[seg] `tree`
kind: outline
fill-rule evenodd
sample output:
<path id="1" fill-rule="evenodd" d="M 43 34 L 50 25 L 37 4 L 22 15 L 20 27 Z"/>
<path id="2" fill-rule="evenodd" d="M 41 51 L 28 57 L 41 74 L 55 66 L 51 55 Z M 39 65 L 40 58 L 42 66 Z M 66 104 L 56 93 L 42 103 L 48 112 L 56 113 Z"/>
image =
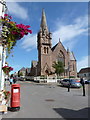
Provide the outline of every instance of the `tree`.
<path id="1" fill-rule="evenodd" d="M 54 62 L 52 66 L 55 70 L 55 73 L 59 76 L 61 76 L 61 73 L 65 72 L 64 71 L 64 66 L 63 62 L 59 61 L 58 62 Z"/>
<path id="2" fill-rule="evenodd" d="M 18 72 L 18 77 L 23 76 L 23 73 L 22 72 Z"/>
<path id="3" fill-rule="evenodd" d="M 13 74 L 11 74 L 10 77 L 13 77 Z"/>

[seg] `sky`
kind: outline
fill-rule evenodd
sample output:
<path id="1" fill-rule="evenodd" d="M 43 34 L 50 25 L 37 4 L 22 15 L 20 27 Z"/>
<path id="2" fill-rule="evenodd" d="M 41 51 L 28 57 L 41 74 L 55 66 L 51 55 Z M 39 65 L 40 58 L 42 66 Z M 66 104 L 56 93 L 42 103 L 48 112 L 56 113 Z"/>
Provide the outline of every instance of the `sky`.
<path id="1" fill-rule="evenodd" d="M 7 2 L 8 10 L 8 14 L 12 16 L 14 21 L 18 22 L 16 23 L 21 23 L 26 25 L 30 25 L 31 26 L 32 34 L 29 34 L 22 39 L 18 41 L 12 52 L 9 56 L 7 60 L 7 61 L 11 67 L 12 66 L 14 69 L 12 73 L 15 72 L 16 72 L 22 68 L 23 67 L 31 67 L 31 61 L 34 60 L 38 60 L 37 41 L 37 34 L 40 29 L 41 18 L 42 14 L 42 9 L 44 8 L 46 15 L 47 22 L 49 30 L 52 32 L 52 44 L 53 46 L 58 43 L 59 39 L 59 38 L 66 49 L 69 48 L 71 52 L 72 51 L 73 51 L 77 61 L 77 71 L 81 70 L 80 69 L 88 66 L 88 56 L 89 58 L 88 51 L 88 2 Z"/>

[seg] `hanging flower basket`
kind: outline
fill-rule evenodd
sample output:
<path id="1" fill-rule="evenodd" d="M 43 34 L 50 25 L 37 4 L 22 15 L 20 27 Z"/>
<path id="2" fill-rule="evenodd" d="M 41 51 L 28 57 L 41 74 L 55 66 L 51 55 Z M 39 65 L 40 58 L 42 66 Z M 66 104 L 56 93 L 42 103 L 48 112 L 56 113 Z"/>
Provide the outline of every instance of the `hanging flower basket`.
<path id="1" fill-rule="evenodd" d="M 6 90 L 2 93 L 4 94 L 4 98 L 8 100 L 10 96 L 10 91 L 6 91 Z"/>
<path id="2" fill-rule="evenodd" d="M 10 71 L 14 70 L 12 69 L 14 68 L 7 66 L 3 66 L 5 67 L 2 67 L 4 73 L 8 75 Z"/>
<path id="3" fill-rule="evenodd" d="M 28 35 L 29 32 L 31 35 L 32 32 L 29 28 L 31 27 L 28 25 L 20 24 L 16 24 L 16 22 L 10 20 L 13 18 L 7 14 L 4 14 L 4 17 L 0 17 L 0 24 L 2 25 L 2 29 L 0 29 L 1 31 L 1 37 L 5 40 L 4 43 L 5 44 L 7 45 L 7 50 L 9 54 L 10 52 L 10 51 L 13 47 L 14 46 L 16 45 L 17 40 L 19 40 L 25 36 L 23 35 Z"/>

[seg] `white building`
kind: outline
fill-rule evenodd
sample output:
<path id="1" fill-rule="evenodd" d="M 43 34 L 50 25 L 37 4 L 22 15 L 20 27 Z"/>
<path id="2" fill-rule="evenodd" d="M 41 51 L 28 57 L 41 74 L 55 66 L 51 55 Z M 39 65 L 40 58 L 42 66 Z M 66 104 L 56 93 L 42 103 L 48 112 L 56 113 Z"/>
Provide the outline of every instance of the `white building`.
<path id="1" fill-rule="evenodd" d="M 78 72 L 80 73 L 78 73 L 80 78 L 84 77 L 82 78 L 89 80 L 90 78 L 90 67 L 86 67 L 88 68 L 83 68 Z"/>

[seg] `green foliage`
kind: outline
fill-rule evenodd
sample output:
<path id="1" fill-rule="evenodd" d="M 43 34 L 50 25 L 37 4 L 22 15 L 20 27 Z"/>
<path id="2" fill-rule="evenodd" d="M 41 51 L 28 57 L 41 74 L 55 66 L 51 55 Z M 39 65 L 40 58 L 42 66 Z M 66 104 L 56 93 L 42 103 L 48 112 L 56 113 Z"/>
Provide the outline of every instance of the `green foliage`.
<path id="1" fill-rule="evenodd" d="M 41 75 L 40 78 L 41 79 L 45 79 L 48 78 L 44 75 Z"/>
<path id="2" fill-rule="evenodd" d="M 63 62 L 59 61 L 58 62 L 54 62 L 52 66 L 55 70 L 55 72 L 57 75 L 61 75 L 62 72 L 63 74 L 64 70 L 64 66 Z"/>
<path id="3" fill-rule="evenodd" d="M 8 99 L 10 96 L 10 91 L 4 91 L 3 93 L 5 97 L 5 99 Z"/>
<path id="4" fill-rule="evenodd" d="M 28 29 L 31 27 L 28 25 L 21 24 L 17 24 L 17 23 L 11 20 L 13 18 L 7 14 L 4 14 L 4 17 L 0 17 L 0 25 L 2 25 L 2 29 L 0 30 L 1 34 L 1 35 L 3 39 L 2 43 L 5 45 L 6 45 L 8 55 L 9 53 L 10 55 L 11 51 L 16 44 L 17 42 L 17 40 L 19 40 L 25 36 L 23 35 L 28 35 L 29 32 L 31 35 L 32 31 Z"/>
<path id="5" fill-rule="evenodd" d="M 64 79 L 64 77 L 58 76 L 57 75 L 57 79 Z"/>
<path id="6" fill-rule="evenodd" d="M 13 77 L 13 75 L 12 73 L 10 77 Z"/>
<path id="7" fill-rule="evenodd" d="M 23 76 L 23 74 L 24 73 L 20 72 L 18 73 L 18 77 Z"/>
<path id="8" fill-rule="evenodd" d="M 70 78 L 75 78 L 75 76 L 70 76 Z"/>

